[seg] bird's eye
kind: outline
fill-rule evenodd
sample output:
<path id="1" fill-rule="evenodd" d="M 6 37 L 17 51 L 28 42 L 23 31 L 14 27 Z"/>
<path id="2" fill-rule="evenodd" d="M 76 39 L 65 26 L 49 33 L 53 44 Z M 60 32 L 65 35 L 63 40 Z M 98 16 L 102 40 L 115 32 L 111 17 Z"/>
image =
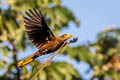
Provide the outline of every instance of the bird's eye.
<path id="1" fill-rule="evenodd" d="M 63 35 L 66 36 L 68 34 Z"/>
<path id="2" fill-rule="evenodd" d="M 68 34 L 64 34 L 63 37 L 64 37 Z"/>

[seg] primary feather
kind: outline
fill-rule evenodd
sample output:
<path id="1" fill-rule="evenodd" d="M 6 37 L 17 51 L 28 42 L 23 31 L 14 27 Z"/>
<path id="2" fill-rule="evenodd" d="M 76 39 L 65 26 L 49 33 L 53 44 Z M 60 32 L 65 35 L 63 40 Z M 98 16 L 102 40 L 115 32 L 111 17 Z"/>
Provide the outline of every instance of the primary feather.
<path id="1" fill-rule="evenodd" d="M 43 45 L 48 41 L 50 41 L 56 37 L 54 35 L 48 26 L 47 25 L 39 9 L 39 12 L 37 12 L 36 9 L 33 9 L 33 12 L 30 8 L 29 11 L 31 13 L 26 12 L 26 13 L 28 16 L 29 17 L 24 17 L 25 26 L 28 37 L 31 43 L 38 48 L 39 48 Z"/>

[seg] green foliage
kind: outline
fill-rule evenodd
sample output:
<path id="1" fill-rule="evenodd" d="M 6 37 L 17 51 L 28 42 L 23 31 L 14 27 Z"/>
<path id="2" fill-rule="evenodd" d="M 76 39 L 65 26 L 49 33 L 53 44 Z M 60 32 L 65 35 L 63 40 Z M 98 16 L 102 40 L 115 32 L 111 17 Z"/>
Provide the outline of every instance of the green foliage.
<path id="1" fill-rule="evenodd" d="M 29 79 L 32 74 L 32 70 L 27 70 L 27 67 L 22 68 L 24 69 L 20 69 L 16 66 L 17 60 L 18 62 L 17 57 L 18 53 L 22 50 L 26 50 L 29 45 L 28 41 L 27 40 L 24 27 L 23 16 L 26 10 L 33 8 L 40 9 L 46 20 L 48 25 L 54 32 L 56 36 L 62 28 L 67 27 L 68 27 L 68 23 L 72 21 L 77 25 L 79 25 L 79 23 L 70 10 L 65 7 L 61 5 L 61 0 L 6 0 L 5 2 L 8 6 L 8 8 L 4 9 L 0 9 L 0 49 L 2 53 L 1 55 L 2 59 L 0 57 L 0 69 L 3 69 L 1 70 L 6 72 L 2 74 L 0 74 L 0 80 L 8 80 L 6 79 L 13 80 L 20 80 L 20 78 L 24 80 L 29 80 Z M 54 63 L 49 66 L 42 71 L 37 78 L 37 80 L 46 80 L 51 78 L 51 80 L 62 80 L 64 79 L 69 80 L 76 79 L 80 79 L 80 77 L 76 70 L 73 67 L 73 66 L 67 63 L 63 62 L 59 63 L 57 62 L 55 63 Z M 40 65 L 41 64 L 37 63 L 37 66 L 30 65 L 31 68 L 35 68 L 35 72 L 36 71 L 40 70 L 36 68 L 36 67 Z M 32 64 L 36 65 L 35 62 L 32 62 Z M 0 2 L 1 5 L 3 3 L 1 2 Z M 29 74 L 27 73 L 30 72 Z M 8 67 L 5 67 L 6 66 Z M 69 69 L 71 70 L 68 70 Z"/>
<path id="2" fill-rule="evenodd" d="M 120 52 L 119 50 L 120 46 L 119 47 L 120 41 L 119 36 L 120 34 L 118 33 L 120 29 L 110 28 L 112 29 L 107 29 L 102 32 L 98 35 L 98 38 L 95 43 L 91 44 L 91 47 L 95 49 L 95 54 L 98 55 L 98 62 L 96 63 L 101 63 L 101 64 L 93 66 L 92 64 L 94 70 L 94 74 L 92 79 L 94 79 L 96 77 L 101 80 L 102 79 L 106 79 L 110 78 L 111 79 L 118 80 L 119 78 L 120 62 L 119 56 Z"/>
<path id="3" fill-rule="evenodd" d="M 73 66 L 69 64 L 64 62 L 58 62 L 56 63 L 52 62 L 52 64 L 43 69 L 41 73 L 37 76 L 37 79 L 42 80 L 49 80 L 47 79 L 52 80 L 71 80 L 80 79 L 80 77 L 76 70 L 72 67 Z M 34 76 L 40 69 L 40 64 L 37 62 L 36 62 L 32 65 L 35 65 L 33 69 L 33 71 L 30 76 L 31 76 L 30 80 L 33 76 L 34 78 Z"/>

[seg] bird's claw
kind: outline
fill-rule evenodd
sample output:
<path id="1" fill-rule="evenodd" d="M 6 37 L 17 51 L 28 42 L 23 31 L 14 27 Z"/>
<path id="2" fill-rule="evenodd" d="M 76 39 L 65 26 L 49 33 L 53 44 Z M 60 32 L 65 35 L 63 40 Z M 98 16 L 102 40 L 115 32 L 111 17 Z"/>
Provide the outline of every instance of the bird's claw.
<path id="1" fill-rule="evenodd" d="M 74 38 L 68 42 L 68 44 L 77 42 L 78 38 L 79 37 L 76 37 Z"/>

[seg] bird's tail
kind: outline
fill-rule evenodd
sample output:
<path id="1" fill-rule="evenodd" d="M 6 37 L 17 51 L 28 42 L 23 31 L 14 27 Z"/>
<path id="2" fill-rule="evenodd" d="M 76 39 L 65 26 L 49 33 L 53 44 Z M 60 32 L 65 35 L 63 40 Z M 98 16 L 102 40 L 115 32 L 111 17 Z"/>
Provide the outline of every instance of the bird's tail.
<path id="1" fill-rule="evenodd" d="M 36 53 L 35 53 L 31 56 L 23 60 L 19 61 L 17 65 L 19 66 L 17 67 L 21 67 L 21 68 L 28 64 L 38 57 L 40 56 L 40 54 L 38 50 Z"/>

